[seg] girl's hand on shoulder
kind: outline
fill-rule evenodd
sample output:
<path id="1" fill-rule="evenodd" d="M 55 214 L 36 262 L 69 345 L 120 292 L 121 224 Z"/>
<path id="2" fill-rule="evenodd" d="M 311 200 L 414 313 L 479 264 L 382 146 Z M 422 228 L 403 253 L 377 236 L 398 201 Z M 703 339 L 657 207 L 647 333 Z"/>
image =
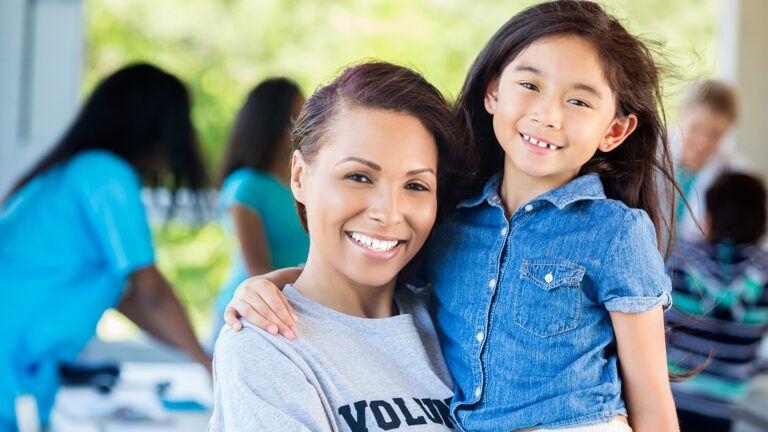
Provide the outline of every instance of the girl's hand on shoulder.
<path id="1" fill-rule="evenodd" d="M 247 279 L 238 286 L 234 296 L 225 309 L 224 318 L 227 324 L 236 331 L 242 330 L 242 324 L 238 318 L 242 317 L 249 322 L 273 335 L 279 334 L 288 339 L 295 338 L 297 318 L 291 306 L 274 281 L 276 276 L 273 272 L 266 275 L 254 277 Z"/>

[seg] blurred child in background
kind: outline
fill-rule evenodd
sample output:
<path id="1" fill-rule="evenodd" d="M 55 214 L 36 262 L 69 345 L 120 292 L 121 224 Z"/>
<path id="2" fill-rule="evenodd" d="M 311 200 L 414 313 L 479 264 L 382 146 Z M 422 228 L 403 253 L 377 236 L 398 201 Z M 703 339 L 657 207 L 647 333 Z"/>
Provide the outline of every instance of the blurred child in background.
<path id="1" fill-rule="evenodd" d="M 723 151 L 723 142 L 737 120 L 737 100 L 735 92 L 728 84 L 714 80 L 706 80 L 695 85 L 690 91 L 681 114 L 679 147 L 677 154 L 675 168 L 676 180 L 690 208 L 686 207 L 683 197 L 678 198 L 676 208 L 677 237 L 684 239 L 699 239 L 702 235 L 700 227 L 706 206 L 704 194 L 717 176 L 723 172 L 740 166 L 733 156 Z"/>
<path id="2" fill-rule="evenodd" d="M 766 190 L 759 179 L 743 174 L 727 173 L 719 176 L 706 193 L 706 213 L 703 223 L 707 237 L 703 240 L 679 241 L 667 265 L 673 282 L 673 299 L 677 309 L 666 314 L 667 323 L 673 327 L 668 339 L 668 356 L 671 370 L 675 372 L 695 369 L 713 357 L 703 371 L 689 381 L 672 384 L 682 431 L 730 431 L 735 404 L 749 393 L 751 380 L 759 370 L 758 347 L 768 330 L 768 252 L 758 244 L 766 231 Z"/>

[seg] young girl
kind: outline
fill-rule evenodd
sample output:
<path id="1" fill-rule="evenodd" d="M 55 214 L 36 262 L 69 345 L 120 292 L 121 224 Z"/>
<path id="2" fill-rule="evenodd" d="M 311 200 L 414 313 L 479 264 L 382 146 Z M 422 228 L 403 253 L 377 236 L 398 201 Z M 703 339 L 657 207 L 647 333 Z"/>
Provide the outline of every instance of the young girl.
<path id="1" fill-rule="evenodd" d="M 300 334 L 293 342 L 275 337 L 251 325 L 239 334 L 225 327 L 217 341 L 214 366 L 215 406 L 208 430 L 326 431 L 415 429 L 421 431 L 446 431 L 453 428 L 448 407 L 452 393 L 450 377 L 441 355 L 435 327 L 428 313 L 424 291 L 404 286 L 395 292 L 398 273 L 420 251 L 436 219 L 439 191 L 446 187 L 445 174 L 461 142 L 450 108 L 438 91 L 412 70 L 385 63 L 366 63 L 350 68 L 332 82 L 318 90 L 305 104 L 294 129 L 291 187 L 302 223 L 310 235 L 310 248 L 305 270 L 294 284 L 285 286 L 284 294 L 301 319 Z"/>
<path id="2" fill-rule="evenodd" d="M 294 212 L 294 200 L 289 188 L 290 130 L 304 102 L 304 98 L 298 86 L 287 78 L 271 78 L 262 82 L 252 90 L 237 117 L 230 139 L 221 174 L 222 182 L 219 198 L 219 207 L 224 214 L 223 225 L 235 233 L 239 241 L 240 249 L 235 257 L 225 285 L 216 297 L 214 310 L 215 322 L 215 336 L 224 323 L 222 316 L 226 305 L 231 299 L 237 285 L 250 276 L 266 273 L 276 268 L 296 266 L 306 261 L 309 244 L 308 238 L 297 218 L 286 218 L 284 214 Z"/>
<path id="3" fill-rule="evenodd" d="M 428 246 L 427 267 L 437 302 L 436 318 L 443 352 L 455 383 L 451 412 L 460 429 L 472 431 L 531 429 L 543 430 L 618 431 L 633 429 L 637 431 L 665 431 L 678 429 L 666 368 L 662 308 L 670 304 L 670 285 L 659 251 L 662 220 L 656 182 L 659 171 L 668 180 L 670 168 L 659 87 L 659 71 L 647 47 L 592 1 L 560 1 L 536 5 L 514 16 L 492 38 L 473 64 L 458 101 L 458 115 L 470 129 L 470 142 L 479 161 L 475 176 L 482 189 L 471 198 L 461 202 L 447 219 L 438 225 Z M 283 334 L 290 333 L 293 322 L 266 283 L 253 283 L 251 289 L 242 289 L 231 305 L 249 319 L 270 319 Z M 270 304 L 280 319 L 264 305 Z"/>

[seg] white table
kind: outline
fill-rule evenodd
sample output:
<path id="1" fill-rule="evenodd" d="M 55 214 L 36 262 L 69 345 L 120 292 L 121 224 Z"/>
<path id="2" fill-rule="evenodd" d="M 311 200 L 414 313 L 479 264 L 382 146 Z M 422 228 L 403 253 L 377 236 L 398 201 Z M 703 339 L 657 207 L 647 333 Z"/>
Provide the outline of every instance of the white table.
<path id="1" fill-rule="evenodd" d="M 213 401 L 211 382 L 206 370 L 201 366 L 186 359 L 183 355 L 151 342 L 108 343 L 97 341 L 89 346 L 83 356 L 90 360 L 106 360 L 119 361 L 121 366 L 120 381 L 109 394 L 100 394 L 95 389 L 86 387 L 63 387 L 58 393 L 51 417 L 51 432 L 128 431 L 168 432 L 175 431 L 193 432 L 206 430 Z M 156 390 L 157 384 L 163 382 L 171 383 L 164 397 L 170 400 L 194 400 L 207 407 L 206 411 L 182 411 L 165 409 Z M 132 420 L 120 420 L 113 415 L 114 411 L 126 409 L 134 413 Z"/>

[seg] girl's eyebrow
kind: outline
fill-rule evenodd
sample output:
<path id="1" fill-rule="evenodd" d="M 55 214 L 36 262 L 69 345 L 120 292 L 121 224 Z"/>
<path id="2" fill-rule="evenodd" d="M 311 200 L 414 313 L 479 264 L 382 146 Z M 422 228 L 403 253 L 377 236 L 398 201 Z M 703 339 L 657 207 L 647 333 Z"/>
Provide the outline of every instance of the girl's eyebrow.
<path id="1" fill-rule="evenodd" d="M 578 90 L 582 90 L 592 94 L 596 97 L 601 100 L 603 99 L 602 94 L 596 89 L 592 86 L 582 83 L 574 83 L 573 88 Z M 542 71 L 532 66 L 521 64 L 515 66 L 515 71 L 523 71 L 530 72 L 536 75 L 543 76 L 544 74 Z"/>
<path id="2" fill-rule="evenodd" d="M 364 164 L 365 165 L 376 171 L 381 171 L 381 166 L 371 161 L 361 158 L 352 156 L 344 158 L 338 162 L 337 162 L 336 166 L 346 162 L 352 161 Z M 426 168 L 422 168 L 409 171 L 405 174 L 409 176 L 419 174 L 423 172 L 430 172 L 434 175 L 436 175 L 434 169 L 428 167 Z"/>

